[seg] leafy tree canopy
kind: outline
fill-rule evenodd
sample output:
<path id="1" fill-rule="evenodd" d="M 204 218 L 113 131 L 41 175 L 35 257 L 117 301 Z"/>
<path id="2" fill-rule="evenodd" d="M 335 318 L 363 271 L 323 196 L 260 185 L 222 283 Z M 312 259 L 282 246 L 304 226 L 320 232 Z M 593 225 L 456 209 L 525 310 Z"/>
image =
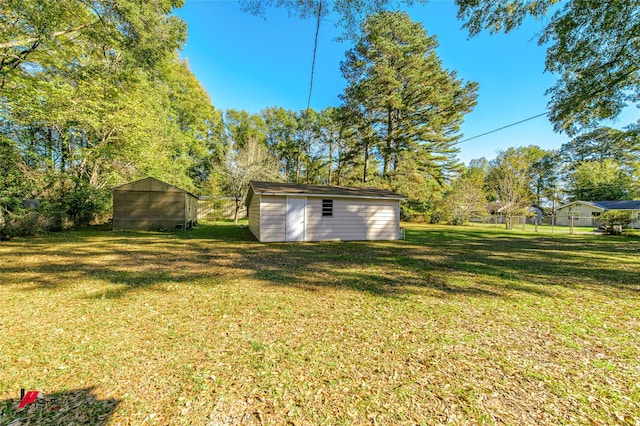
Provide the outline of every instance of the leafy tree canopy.
<path id="1" fill-rule="evenodd" d="M 142 2 L 131 0 L 112 1 L 108 0 L 4 0 L 0 6 L 0 83 L 3 88 L 9 77 L 17 72 L 31 72 L 41 67 L 45 67 L 63 53 L 73 52 L 76 44 L 93 43 L 104 48 L 102 54 L 106 56 L 117 56 L 124 51 L 130 52 L 127 59 L 146 67 L 152 67 L 167 54 L 177 48 L 186 40 L 186 26 L 184 22 L 170 13 L 173 9 L 182 5 L 182 0 L 160 0 L 152 2 Z"/>
<path id="2" fill-rule="evenodd" d="M 319 18 L 324 21 L 332 12 L 340 18 L 335 24 L 344 28 L 346 37 L 356 39 L 362 21 L 368 16 L 387 10 L 396 10 L 403 6 L 410 6 L 417 3 L 424 4 L 428 0 L 240 0 L 242 10 L 260 16 L 265 16 L 267 7 L 279 7 L 287 9 L 290 15 L 302 18 Z"/>
<path id="3" fill-rule="evenodd" d="M 623 200 L 628 199 L 634 196 L 636 192 L 635 188 L 637 184 L 633 179 L 620 165 L 616 160 L 610 159 L 605 159 L 601 161 L 585 161 L 578 163 L 568 178 L 569 184 L 570 198 L 574 200 L 592 201 L 613 200 Z"/>
<path id="4" fill-rule="evenodd" d="M 640 101 L 640 9 L 640 0 L 610 1 L 590 0 L 456 0 L 459 10 L 459 18 L 465 21 L 465 26 L 473 36 L 486 29 L 492 33 L 511 31 L 519 26 L 528 15 L 538 19 L 548 18 L 548 24 L 539 36 L 539 44 L 548 46 L 545 69 L 558 75 L 558 82 L 547 91 L 551 96 L 550 106 L 551 110 L 550 118 L 556 130 L 574 135 L 586 129 L 594 128 L 603 120 L 616 118 L 625 107 Z"/>
<path id="5" fill-rule="evenodd" d="M 576 137 L 566 144 L 563 144 L 560 151 L 567 163 L 571 166 L 583 161 L 601 161 L 607 159 L 614 159 L 623 164 L 631 166 L 640 160 L 640 142 L 635 134 L 631 132 L 627 132 L 607 127 L 602 127 Z"/>

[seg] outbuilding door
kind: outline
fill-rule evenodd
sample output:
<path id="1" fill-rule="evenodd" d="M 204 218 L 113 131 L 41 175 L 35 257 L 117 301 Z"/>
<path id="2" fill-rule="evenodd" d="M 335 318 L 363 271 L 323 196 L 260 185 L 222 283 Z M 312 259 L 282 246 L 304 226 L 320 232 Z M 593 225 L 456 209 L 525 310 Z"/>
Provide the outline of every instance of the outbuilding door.
<path id="1" fill-rule="evenodd" d="M 287 197 L 286 229 L 286 241 L 305 241 L 305 225 L 306 197 Z"/>

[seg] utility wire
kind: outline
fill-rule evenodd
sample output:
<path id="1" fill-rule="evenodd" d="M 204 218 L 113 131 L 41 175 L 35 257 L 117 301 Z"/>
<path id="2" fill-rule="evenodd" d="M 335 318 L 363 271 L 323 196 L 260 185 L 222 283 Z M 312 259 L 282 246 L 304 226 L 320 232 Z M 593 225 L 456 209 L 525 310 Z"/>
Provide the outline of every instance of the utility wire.
<path id="1" fill-rule="evenodd" d="M 489 134 L 494 133 L 507 128 L 514 126 L 533 119 L 549 114 L 549 111 L 539 114 L 533 116 L 501 127 L 481 134 L 465 139 L 457 143 L 463 143 Z"/>
<path id="2" fill-rule="evenodd" d="M 315 65 L 317 47 L 318 43 L 318 37 L 321 19 L 322 11 L 322 0 L 320 0 L 318 10 L 316 26 L 316 30 L 314 44 L 312 62 L 309 92 L 307 106 L 307 110 L 309 109 L 310 105 L 311 98 L 313 85 Z"/>

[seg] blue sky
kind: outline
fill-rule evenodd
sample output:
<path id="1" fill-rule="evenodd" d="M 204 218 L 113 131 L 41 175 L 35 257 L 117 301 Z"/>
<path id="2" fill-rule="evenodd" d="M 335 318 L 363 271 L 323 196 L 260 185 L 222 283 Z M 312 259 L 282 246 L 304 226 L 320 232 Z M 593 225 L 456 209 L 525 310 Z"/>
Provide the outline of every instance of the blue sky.
<path id="1" fill-rule="evenodd" d="M 184 6 L 175 13 L 188 23 L 188 40 L 181 55 L 188 59 L 191 69 L 209 93 L 215 106 L 220 109 L 242 109 L 255 113 L 268 106 L 278 106 L 298 111 L 307 107 L 315 25 L 315 21 L 289 18 L 285 10 L 273 9 L 267 11 L 266 19 L 241 12 L 237 1 L 211 0 L 186 0 Z M 548 98 L 543 92 L 554 84 L 554 76 L 544 72 L 545 47 L 538 47 L 535 37 L 544 24 L 531 20 L 515 32 L 490 36 L 487 32 L 470 40 L 456 17 L 457 9 L 452 0 L 432 0 L 427 4 L 406 9 L 413 19 L 422 23 L 429 34 L 436 34 L 440 45 L 437 51 L 445 68 L 457 71 L 459 77 L 479 82 L 478 104 L 473 112 L 467 115 L 462 130 L 466 139 L 547 111 Z M 564 135 L 554 133 L 548 119 L 543 116 L 510 128 L 459 144 L 460 159 L 467 164 L 470 159 L 482 157 L 494 158 L 499 150 L 514 146 L 537 145 L 545 149 L 558 148 L 569 139 Z M 346 86 L 338 68 L 350 44 L 334 40 L 342 32 L 326 21 L 320 29 L 311 107 L 319 110 L 340 103 L 338 96 Z"/>

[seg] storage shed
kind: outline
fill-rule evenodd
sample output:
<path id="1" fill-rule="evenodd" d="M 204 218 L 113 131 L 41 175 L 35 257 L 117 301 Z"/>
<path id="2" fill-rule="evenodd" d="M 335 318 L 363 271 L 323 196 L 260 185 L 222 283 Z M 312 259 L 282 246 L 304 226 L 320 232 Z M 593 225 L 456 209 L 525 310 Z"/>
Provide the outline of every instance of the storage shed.
<path id="1" fill-rule="evenodd" d="M 360 188 L 261 182 L 251 181 L 245 204 L 248 208 L 249 228 L 259 241 L 266 242 L 289 241 L 362 240 L 394 240 L 401 238 L 400 221 L 400 201 L 407 198 L 392 191 L 370 188 Z"/>
<path id="2" fill-rule="evenodd" d="M 191 228 L 197 221 L 197 205 L 198 197 L 184 190 L 151 177 L 113 188 L 113 230 L 153 230 L 166 229 L 170 230 Z"/>

